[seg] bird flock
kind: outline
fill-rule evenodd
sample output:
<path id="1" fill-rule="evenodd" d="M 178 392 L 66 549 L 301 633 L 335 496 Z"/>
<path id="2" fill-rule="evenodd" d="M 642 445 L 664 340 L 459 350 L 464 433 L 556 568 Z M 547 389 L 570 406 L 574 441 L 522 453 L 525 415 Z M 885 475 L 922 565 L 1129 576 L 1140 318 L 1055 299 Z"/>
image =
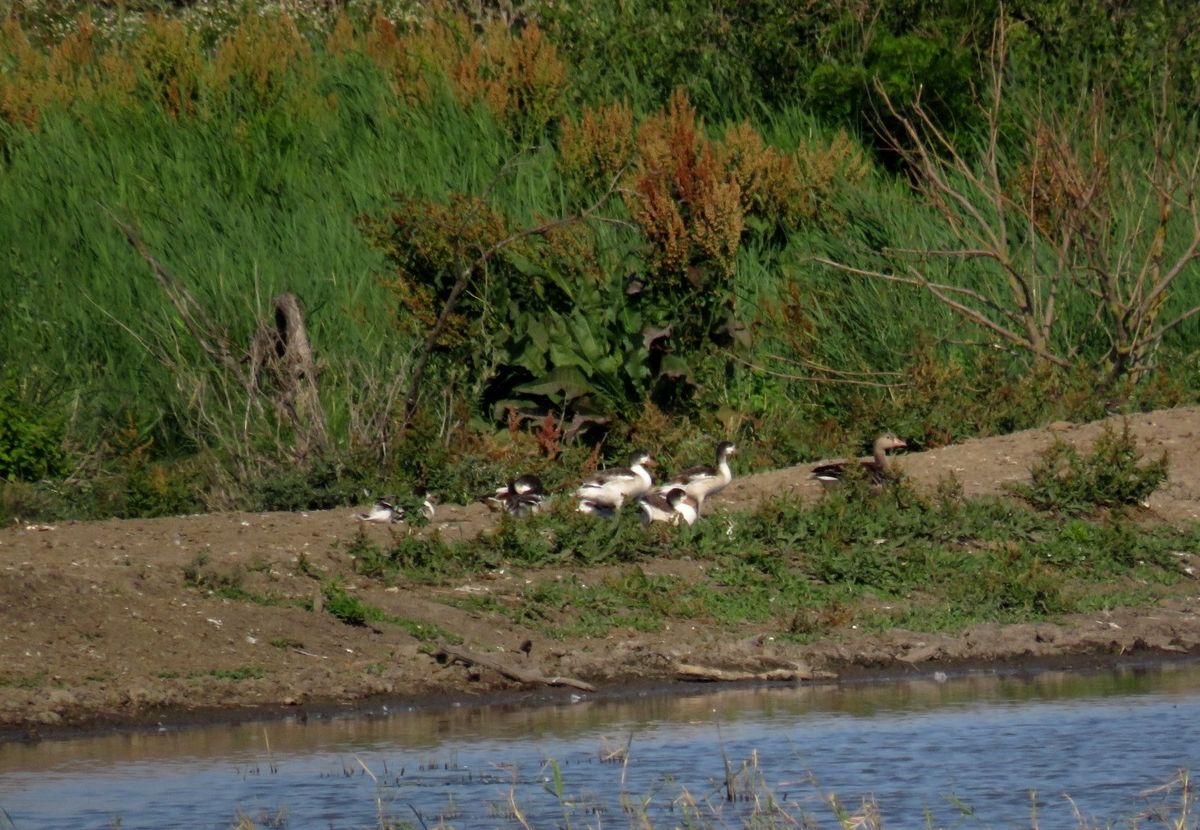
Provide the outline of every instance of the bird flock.
<path id="1" fill-rule="evenodd" d="M 573 491 L 579 513 L 612 518 L 628 503 L 636 503 L 644 524 L 657 522 L 692 525 L 700 518 L 705 500 L 728 486 L 734 477 L 728 460 L 738 452 L 735 443 L 723 440 L 716 447 L 714 464 L 689 467 L 655 485 L 650 470 L 658 465 L 651 455 L 642 451 L 632 452 L 627 466 L 601 470 L 584 479 Z M 551 496 L 536 474 L 523 474 L 509 481 L 481 499 L 490 509 L 520 518 L 537 513 Z M 887 451 L 906 447 L 906 442 L 891 433 L 885 433 L 875 440 L 873 458 L 857 462 L 862 474 L 872 485 L 879 486 L 894 478 Z M 405 512 L 394 497 L 384 497 L 368 511 L 354 515 L 359 521 L 386 524 L 405 521 Z M 854 474 L 855 462 L 843 461 L 817 466 L 811 475 L 825 485 L 835 484 Z M 428 520 L 433 520 L 436 501 L 424 488 L 418 488 L 414 494 L 422 500 L 421 513 Z"/>

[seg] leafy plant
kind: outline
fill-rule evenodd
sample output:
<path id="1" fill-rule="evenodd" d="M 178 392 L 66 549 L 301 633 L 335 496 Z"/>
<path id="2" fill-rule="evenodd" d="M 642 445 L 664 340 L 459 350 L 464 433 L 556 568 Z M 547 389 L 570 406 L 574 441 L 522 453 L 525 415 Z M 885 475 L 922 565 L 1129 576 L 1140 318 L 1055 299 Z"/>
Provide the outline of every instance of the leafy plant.
<path id="1" fill-rule="evenodd" d="M 354 503 L 361 495 L 363 480 L 355 471 L 335 461 L 322 458 L 314 458 L 304 462 L 263 472 L 250 482 L 250 499 L 255 505 L 255 509 L 273 511 L 293 511 L 313 509 L 325 509 Z"/>
<path id="2" fill-rule="evenodd" d="M 17 481 L 33 481 L 58 475 L 65 459 L 61 446 L 62 441 L 61 426 L 46 417 L 47 409 L 25 400 L 14 381 L 0 382 L 0 480 Z"/>
<path id="3" fill-rule="evenodd" d="M 1088 455 L 1082 455 L 1070 444 L 1058 439 L 1042 454 L 1031 470 L 1032 481 L 1027 485 L 1015 485 L 1014 491 L 1039 509 L 1079 513 L 1102 507 L 1120 507 L 1142 503 L 1167 480 L 1168 460 L 1166 452 L 1158 459 L 1143 463 L 1143 455 L 1126 421 L 1120 434 L 1107 427 Z"/>
<path id="4" fill-rule="evenodd" d="M 356 597 L 351 596 L 344 587 L 337 580 L 331 580 L 321 587 L 324 598 L 324 607 L 329 613 L 346 624 L 354 626 L 365 626 L 373 616 L 371 608 Z"/>

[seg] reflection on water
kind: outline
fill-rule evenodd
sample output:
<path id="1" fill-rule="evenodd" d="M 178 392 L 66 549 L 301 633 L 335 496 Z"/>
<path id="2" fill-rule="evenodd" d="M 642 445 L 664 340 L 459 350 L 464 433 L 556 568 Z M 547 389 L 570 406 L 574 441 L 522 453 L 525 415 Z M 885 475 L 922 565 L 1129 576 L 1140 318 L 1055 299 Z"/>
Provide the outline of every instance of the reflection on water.
<path id="1" fill-rule="evenodd" d="M 981 826 L 1029 826 L 1034 805 L 1040 828 L 1077 827 L 1068 793 L 1080 810 L 1100 823 L 1130 816 L 1142 805 L 1139 792 L 1166 782 L 1180 768 L 1200 769 L 1200 666 L 1092 675 L 1049 673 L 1030 679 L 985 677 L 889 684 L 743 689 L 677 696 L 651 695 L 539 707 L 497 706 L 397 713 L 377 717 L 128 734 L 0 746 L 0 804 L 18 829 L 111 827 L 116 819 L 122 828 L 229 827 L 239 811 L 264 823 L 285 809 L 288 828 L 377 826 L 380 812 L 412 826 L 496 827 L 521 827 L 513 802 L 532 827 L 630 825 L 619 797 L 663 826 L 676 826 L 688 798 L 718 826 L 737 826 L 746 806 L 724 802 L 725 764 L 755 759 L 761 782 L 794 816 L 811 815 L 820 826 L 837 826 L 824 797 L 834 792 L 851 810 L 873 795 L 891 825 Z M 554 766 L 561 770 L 566 807 L 555 792 Z M 628 747 L 627 764 L 604 761 Z"/>

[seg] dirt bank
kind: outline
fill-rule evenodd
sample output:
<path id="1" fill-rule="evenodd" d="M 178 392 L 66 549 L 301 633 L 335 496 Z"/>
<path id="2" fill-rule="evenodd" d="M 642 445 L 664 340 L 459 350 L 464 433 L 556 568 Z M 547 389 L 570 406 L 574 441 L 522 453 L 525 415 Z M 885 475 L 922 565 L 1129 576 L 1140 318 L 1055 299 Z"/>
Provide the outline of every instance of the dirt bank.
<path id="1" fill-rule="evenodd" d="M 185 720 L 189 715 L 352 705 L 363 700 L 484 695 L 519 687 L 490 670 L 436 662 L 425 645 L 398 625 L 352 627 L 324 612 L 222 598 L 188 585 L 183 572 L 204 554 L 210 568 L 241 573 L 245 590 L 260 596 L 311 600 L 322 580 L 337 576 L 362 600 L 398 617 L 433 624 L 462 638 L 464 648 L 500 659 L 517 670 L 577 678 L 599 687 L 674 680 L 682 663 L 758 673 L 781 669 L 811 677 L 1004 664 L 1091 665 L 1123 656 L 1200 654 L 1200 585 L 1190 582 L 1159 605 L 1026 625 L 980 625 L 952 636 L 901 631 L 867 635 L 849 622 L 815 644 L 781 643 L 749 625 L 730 630 L 697 622 L 674 623 L 653 634 L 618 628 L 603 638 L 555 640 L 495 615 L 448 605 L 446 599 L 479 594 L 518 604 L 524 587 L 547 572 L 499 571 L 442 587 L 384 585 L 357 577 L 346 549 L 359 528 L 346 509 L 311 513 L 227 514 L 0 528 L 0 739 L 91 725 Z M 954 472 L 968 495 L 993 493 L 1026 475 L 1032 461 L 1057 436 L 1084 446 L 1100 434 L 1101 424 L 1058 425 L 906 456 L 902 468 L 919 486 L 932 487 L 948 472 Z M 1200 408 L 1183 408 L 1129 417 L 1130 428 L 1148 454 L 1171 453 L 1170 483 L 1150 499 L 1151 513 L 1173 524 L 1200 520 L 1200 466 L 1183 461 L 1200 447 Z M 807 500 L 820 494 L 805 465 L 740 478 L 711 503 L 717 511 L 749 509 L 765 496 L 790 491 Z M 482 505 L 442 507 L 436 525 L 448 540 L 481 532 L 493 522 Z M 648 573 L 695 576 L 702 563 L 674 559 L 642 563 Z M 606 568 L 579 571 L 582 580 L 603 578 Z M 380 543 L 389 541 L 390 528 L 369 527 Z"/>

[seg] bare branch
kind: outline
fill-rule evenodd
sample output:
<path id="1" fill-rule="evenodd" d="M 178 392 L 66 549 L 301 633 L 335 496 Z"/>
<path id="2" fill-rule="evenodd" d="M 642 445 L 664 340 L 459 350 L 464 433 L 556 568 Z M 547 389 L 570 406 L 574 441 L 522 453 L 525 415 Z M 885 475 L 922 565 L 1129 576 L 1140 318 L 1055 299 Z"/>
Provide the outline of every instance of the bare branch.
<path id="1" fill-rule="evenodd" d="M 1027 339 L 997 324 L 985 315 L 974 309 L 953 299 L 933 284 L 926 282 L 925 287 L 946 305 L 963 316 L 1017 345 L 1058 366 L 1065 368 L 1070 367 L 1070 362 Z"/>
<path id="2" fill-rule="evenodd" d="M 855 268 L 820 257 L 812 257 L 813 261 L 829 266 L 842 271 L 883 280 L 943 291 L 948 294 L 957 294 L 971 298 L 998 314 L 1018 323 L 1021 319 L 1016 313 L 1001 306 L 993 300 L 969 288 L 945 284 L 933 283 L 914 270 L 915 276 L 906 277 L 875 271 Z"/>
<path id="3" fill-rule="evenodd" d="M 1167 323 L 1162 325 L 1156 329 L 1145 339 L 1151 343 L 1155 344 L 1160 341 L 1165 334 L 1194 316 L 1200 313 L 1200 306 L 1194 306 Z"/>
<path id="4" fill-rule="evenodd" d="M 867 387 L 889 389 L 899 388 L 909 385 L 905 383 L 887 383 L 849 378 L 832 378 L 796 375 L 772 370 L 752 362 L 728 350 L 721 350 L 728 358 L 757 372 L 770 376 L 792 381 L 822 384 L 863 386 Z"/>
<path id="5" fill-rule="evenodd" d="M 195 340 L 212 360 L 225 368 L 239 378 L 245 387 L 249 382 L 242 371 L 238 361 L 233 357 L 228 342 L 217 333 L 217 327 L 207 316 L 203 309 L 187 289 L 167 271 L 149 251 L 134 228 L 105 208 L 114 222 L 123 232 L 129 242 L 143 259 L 150 265 L 152 272 L 172 303 Z"/>
<path id="6" fill-rule="evenodd" d="M 855 377 L 884 376 L 897 377 L 903 374 L 899 372 L 889 371 L 854 371 L 838 370 L 805 358 L 796 359 L 774 354 L 767 354 L 769 358 L 794 365 L 806 366 L 815 370 L 829 374 Z"/>

